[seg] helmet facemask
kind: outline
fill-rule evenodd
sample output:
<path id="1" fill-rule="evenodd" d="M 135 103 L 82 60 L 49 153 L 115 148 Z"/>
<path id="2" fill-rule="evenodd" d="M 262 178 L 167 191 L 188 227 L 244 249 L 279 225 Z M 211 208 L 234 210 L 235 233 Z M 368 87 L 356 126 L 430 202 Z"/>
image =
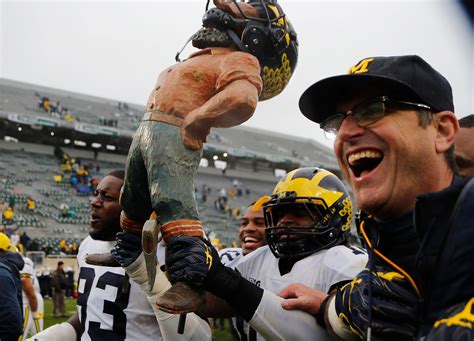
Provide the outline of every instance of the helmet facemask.
<path id="1" fill-rule="evenodd" d="M 345 241 L 345 234 L 339 229 L 341 217 L 330 210 L 324 200 L 320 198 L 302 197 L 292 197 L 290 196 L 283 199 L 278 199 L 275 195 L 270 201 L 264 205 L 264 213 L 266 228 L 265 232 L 268 244 L 273 254 L 278 258 L 303 258 L 323 249 L 327 249 Z M 280 220 L 289 212 L 294 216 L 301 217 L 305 216 L 310 217 L 312 222 L 310 225 L 302 226 L 279 224 Z"/>

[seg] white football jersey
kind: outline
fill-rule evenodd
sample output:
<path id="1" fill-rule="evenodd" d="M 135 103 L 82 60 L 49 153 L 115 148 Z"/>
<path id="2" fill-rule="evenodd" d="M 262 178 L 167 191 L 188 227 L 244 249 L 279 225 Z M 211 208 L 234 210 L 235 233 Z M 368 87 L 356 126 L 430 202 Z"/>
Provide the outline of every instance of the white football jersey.
<path id="1" fill-rule="evenodd" d="M 278 260 L 272 253 L 268 246 L 261 247 L 243 258 L 235 268 L 247 279 L 251 282 L 264 289 L 276 294 L 291 284 L 296 283 L 300 283 L 305 285 L 325 292 L 329 291 L 332 285 L 345 280 L 350 280 L 362 270 L 364 269 L 367 262 L 367 254 L 361 249 L 339 245 L 326 250 L 322 250 L 304 258 L 296 262 L 289 273 L 281 275 L 278 265 Z M 268 314 L 267 317 L 263 316 L 259 316 L 260 319 L 267 319 L 270 325 L 287 328 L 289 320 L 275 321 L 276 314 Z M 248 340 L 263 340 L 263 338 L 259 335 L 251 327 L 245 330 Z M 325 331 L 314 322 L 314 325 L 317 325 L 319 337 L 329 337 Z M 315 339 L 314 329 L 313 329 L 306 339 Z"/>
<path id="2" fill-rule="evenodd" d="M 241 248 L 225 248 L 218 251 L 219 256 L 222 264 L 233 269 L 234 269 L 236 265 L 240 262 L 243 257 L 242 250 Z"/>
<path id="3" fill-rule="evenodd" d="M 39 282 L 36 276 L 36 273 L 34 267 L 34 263 L 31 259 L 27 257 L 23 257 L 25 264 L 23 268 L 20 272 L 20 277 L 27 277 L 31 278 L 32 283 L 36 293 L 39 296 L 40 292 Z M 28 306 L 28 299 L 24 292 L 22 290 L 23 300 L 23 305 L 24 307 Z"/>
<path id="4" fill-rule="evenodd" d="M 90 265 L 85 262 L 86 254 L 108 253 L 114 246 L 116 241 L 103 241 L 95 240 L 88 236 L 80 245 L 77 258 L 80 270 L 78 285 L 77 309 L 83 331 L 81 340 L 146 340 L 151 338 L 155 340 L 162 340 L 160 329 L 154 313 L 147 299 L 146 295 L 136 283 L 130 280 L 124 283 L 125 271 L 122 267 L 107 267 Z"/>

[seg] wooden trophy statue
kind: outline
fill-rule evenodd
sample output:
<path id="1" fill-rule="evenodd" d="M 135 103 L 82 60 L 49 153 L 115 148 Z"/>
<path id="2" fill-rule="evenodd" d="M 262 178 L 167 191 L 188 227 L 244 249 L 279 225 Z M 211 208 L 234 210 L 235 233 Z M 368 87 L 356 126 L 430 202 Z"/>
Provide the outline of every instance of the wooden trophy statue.
<path id="1" fill-rule="evenodd" d="M 202 155 L 203 145 L 212 127 L 233 127 L 245 122 L 253 115 L 258 101 L 269 99 L 279 94 L 288 83 L 296 67 L 298 48 L 296 33 L 276 0 L 264 0 L 244 2 L 213 0 L 216 8 L 206 9 L 202 28 L 190 38 L 199 51 L 161 72 L 147 102 L 146 112 L 138 129 L 134 135 L 127 159 L 125 179 L 120 201 L 122 207 L 121 224 L 123 230 L 135 234 L 142 234 L 142 245 L 146 261 L 149 284 L 153 285 L 156 261 L 156 250 L 159 230 L 165 242 L 177 235 L 203 237 L 203 229 L 196 207 L 194 192 L 194 180 Z M 159 305 L 162 310 L 174 313 L 192 312 L 200 302 L 185 283 L 177 283 L 160 298 Z M 101 262 L 89 255 L 88 261 L 96 264 Z"/>

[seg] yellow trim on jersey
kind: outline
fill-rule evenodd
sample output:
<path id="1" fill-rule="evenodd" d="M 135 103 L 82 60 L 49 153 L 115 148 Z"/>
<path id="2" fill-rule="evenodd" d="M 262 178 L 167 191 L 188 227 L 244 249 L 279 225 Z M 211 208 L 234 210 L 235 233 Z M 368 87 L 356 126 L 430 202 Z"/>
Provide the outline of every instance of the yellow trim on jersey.
<path id="1" fill-rule="evenodd" d="M 31 278 L 31 275 L 27 273 L 22 273 L 24 274 L 20 274 L 20 277 L 26 277 Z"/>
<path id="2" fill-rule="evenodd" d="M 418 296 L 420 296 L 420 292 L 416 284 L 410 275 L 399 266 L 395 263 L 382 254 L 382 253 L 373 247 L 364 229 L 365 221 L 362 221 L 360 228 L 365 240 L 370 248 L 372 248 L 375 253 L 385 261 L 392 266 L 407 278 L 410 283 L 415 290 Z"/>
<path id="3" fill-rule="evenodd" d="M 22 332 L 18 339 L 18 341 L 22 341 L 23 337 L 23 333 L 25 332 L 29 317 L 29 308 L 27 305 L 25 308 L 24 319 Z"/>
<path id="4" fill-rule="evenodd" d="M 474 315 L 472 311 L 474 303 L 474 298 L 471 298 L 466 305 L 462 311 L 450 317 L 436 321 L 434 324 L 434 327 L 437 328 L 442 324 L 446 324 L 447 328 L 454 325 L 458 326 L 472 329 L 474 321 Z"/>
<path id="5" fill-rule="evenodd" d="M 40 329 L 39 319 L 33 319 L 34 325 L 35 323 L 36 334 L 42 331 Z"/>

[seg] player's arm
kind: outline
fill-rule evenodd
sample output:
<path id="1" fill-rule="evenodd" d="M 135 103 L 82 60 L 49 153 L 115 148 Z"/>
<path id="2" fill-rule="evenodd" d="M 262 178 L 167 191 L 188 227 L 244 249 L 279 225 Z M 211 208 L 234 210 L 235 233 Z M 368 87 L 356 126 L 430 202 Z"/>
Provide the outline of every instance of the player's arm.
<path id="1" fill-rule="evenodd" d="M 27 341 L 76 341 L 81 329 L 80 324 L 79 317 L 77 312 L 66 322 L 65 322 L 51 326 L 39 333 L 26 340 Z"/>
<path id="2" fill-rule="evenodd" d="M 119 232 L 117 235 L 117 244 L 112 251 L 113 258 L 123 267 L 130 278 L 139 285 L 146 295 L 155 315 L 156 319 L 159 324 L 161 333 L 164 340 L 170 339 L 197 340 L 212 340 L 212 332 L 208 323 L 204 320 L 194 313 L 187 314 L 185 327 L 183 335 L 177 335 L 180 315 L 167 313 L 160 310 L 156 304 L 157 298 L 164 294 L 171 286 L 166 275 L 161 271 L 159 263 L 156 267 L 156 273 L 153 288 L 149 288 L 146 266 L 142 250 L 140 237 L 126 232 Z"/>
<path id="3" fill-rule="evenodd" d="M 210 244 L 199 239 L 182 236 L 178 236 L 169 241 L 168 247 L 171 252 L 169 259 L 169 273 L 172 281 L 187 281 L 195 286 L 203 288 L 223 299 L 259 333 L 266 339 L 303 339 L 318 337 L 324 337 L 324 331 L 318 327 L 313 316 L 302 311 L 292 311 L 284 310 L 281 306 L 282 298 L 257 286 L 241 276 L 238 272 L 222 265 L 216 252 Z M 291 322 L 291 328 L 287 327 Z"/>
<path id="4" fill-rule="evenodd" d="M 198 308 L 196 312 L 199 316 L 210 317 L 210 318 L 221 317 L 233 317 L 236 315 L 234 311 L 230 305 L 224 300 L 206 291 L 206 304 L 203 306 Z"/>
<path id="5" fill-rule="evenodd" d="M 27 275 L 22 274 L 21 279 L 22 289 L 28 299 L 28 303 L 29 305 L 34 318 L 36 317 L 34 316 L 37 312 L 38 308 L 38 302 L 35 289 L 34 289 L 31 277 Z"/>

